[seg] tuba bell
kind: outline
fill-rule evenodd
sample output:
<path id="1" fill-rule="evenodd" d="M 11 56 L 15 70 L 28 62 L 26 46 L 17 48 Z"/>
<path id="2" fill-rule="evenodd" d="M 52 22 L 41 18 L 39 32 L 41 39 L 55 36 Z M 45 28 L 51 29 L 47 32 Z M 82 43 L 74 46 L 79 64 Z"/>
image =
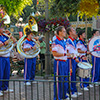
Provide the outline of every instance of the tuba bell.
<path id="1" fill-rule="evenodd" d="M 27 52 L 28 53 L 24 52 L 23 48 L 23 44 L 26 39 L 26 28 L 28 28 L 32 31 L 36 33 L 38 32 L 38 27 L 36 21 L 33 16 L 30 16 L 29 19 L 28 23 L 26 24 L 23 30 L 24 34 L 18 41 L 17 44 L 17 50 L 21 56 L 23 56 L 25 58 L 32 58 L 36 57 L 39 53 L 40 52 L 40 48 L 39 45 L 35 39 L 32 39 L 32 42 L 33 40 L 36 46 L 36 49 L 35 50 L 33 49 Z M 34 35 L 35 35 L 35 34 L 34 33 Z"/>

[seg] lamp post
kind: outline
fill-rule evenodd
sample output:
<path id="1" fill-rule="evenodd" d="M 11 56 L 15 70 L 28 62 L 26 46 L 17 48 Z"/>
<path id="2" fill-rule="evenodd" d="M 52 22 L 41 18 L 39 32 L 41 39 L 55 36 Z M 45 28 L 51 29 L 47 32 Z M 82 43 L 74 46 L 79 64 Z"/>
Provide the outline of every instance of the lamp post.
<path id="1" fill-rule="evenodd" d="M 23 19 L 24 18 L 20 17 L 17 23 L 16 24 L 16 25 L 19 29 L 19 37 L 20 39 L 23 35 L 23 28 L 25 25 L 26 24 L 22 23 Z"/>
<path id="2" fill-rule="evenodd" d="M 49 34 L 50 33 L 46 32 L 46 47 L 45 60 L 45 78 L 48 78 L 49 77 L 51 73 L 50 62 L 50 55 L 49 42 Z M 45 0 L 45 4 L 46 6 L 45 10 L 46 20 L 50 19 L 49 18 L 48 5 L 48 0 Z"/>
<path id="3" fill-rule="evenodd" d="M 21 18 L 20 16 L 19 21 L 22 22 L 23 20 L 22 16 Z"/>

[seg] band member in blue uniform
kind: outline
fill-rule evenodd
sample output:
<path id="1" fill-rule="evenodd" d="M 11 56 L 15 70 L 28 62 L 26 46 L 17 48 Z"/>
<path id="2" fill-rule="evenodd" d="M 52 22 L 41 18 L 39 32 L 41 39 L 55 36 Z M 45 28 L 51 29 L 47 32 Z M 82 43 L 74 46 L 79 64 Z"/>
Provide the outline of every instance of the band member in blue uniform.
<path id="1" fill-rule="evenodd" d="M 83 62 L 87 62 L 88 60 L 86 56 L 87 54 L 91 54 L 89 53 L 91 52 L 87 51 L 87 46 L 85 40 L 86 35 L 84 30 L 80 30 L 78 34 L 79 39 L 77 43 L 77 49 L 79 54 L 80 52 L 80 61 Z M 86 83 L 82 84 L 82 82 L 80 85 L 82 89 L 83 87 L 85 91 L 88 91 L 87 85 L 88 86 L 90 85 Z M 80 78 L 80 81 L 85 82 L 89 82 L 89 78 Z"/>
<path id="2" fill-rule="evenodd" d="M 56 82 L 54 82 L 54 100 L 60 100 L 64 99 L 69 100 L 68 96 L 66 95 L 66 91 L 68 87 L 68 83 L 66 82 L 63 81 L 68 81 L 67 76 L 66 78 L 61 75 L 68 76 L 68 67 L 65 65 L 67 65 L 67 61 L 65 60 L 67 60 L 67 56 L 71 56 L 69 55 L 71 54 L 67 53 L 66 44 L 64 40 L 64 38 L 66 35 L 66 31 L 64 27 L 63 26 L 59 26 L 57 29 L 57 36 L 55 40 L 53 42 L 52 47 L 52 51 L 54 58 L 54 80 L 59 81 L 61 82 L 57 82 L 57 84 L 56 86 Z M 58 76 L 58 75 L 63 77 L 56 77 L 56 75 Z M 57 86 L 57 88 L 55 87 Z"/>
<path id="3" fill-rule="evenodd" d="M 26 85 L 31 85 L 31 83 L 27 81 L 29 80 L 33 80 L 35 82 L 34 80 L 35 76 L 36 62 L 36 57 L 33 58 L 25 58 L 24 63 L 25 61 L 24 70 L 24 79 L 27 80 Z M 32 40 L 33 34 L 29 28 L 26 28 L 25 32 L 26 30 L 26 37 L 27 35 L 26 40 L 23 44 L 23 49 L 26 53 L 27 52 L 32 49 L 36 49 L 36 47 L 34 41 Z"/>
<path id="4" fill-rule="evenodd" d="M 10 52 L 4 55 L 0 55 L 0 79 L 5 79 L 9 80 L 10 76 L 10 57 L 9 59 L 10 55 Z M 9 44 L 9 36 L 8 38 L 5 34 L 4 36 L 3 29 L 0 29 L 0 49 L 1 47 L 3 51 L 3 46 L 7 45 L 8 44 Z M 13 90 L 8 88 L 9 86 L 9 82 L 7 81 L 3 81 L 5 82 L 0 81 L 0 95 L 1 97 L 3 94 L 1 91 L 7 92 L 10 91 L 8 92 L 13 92 Z M 10 38 L 12 39 L 15 44 L 16 40 L 12 35 Z M 6 30 L 6 34 L 12 34 L 7 30 Z"/>
<path id="5" fill-rule="evenodd" d="M 92 80 L 90 81 L 98 83 L 100 80 L 100 58 L 93 56 L 92 57 L 92 66 L 93 64 L 92 71 Z M 98 36 L 100 35 L 98 30 L 93 30 L 93 34 L 92 32 L 93 37 Z"/>
<path id="6" fill-rule="evenodd" d="M 69 53 L 74 54 L 73 60 L 72 58 L 69 58 L 67 62 L 68 62 L 67 65 L 68 63 L 69 70 L 71 77 L 70 81 L 71 80 L 72 81 L 76 81 L 76 74 L 77 62 L 79 62 L 79 61 L 76 55 L 78 54 L 78 52 L 76 48 L 76 40 L 74 39 L 76 35 L 76 31 L 71 27 L 68 27 L 67 32 L 67 33 L 69 36 L 67 40 L 66 39 L 67 48 Z M 77 97 L 77 94 L 80 95 L 83 94 L 79 92 L 77 93 L 77 92 L 76 83 L 71 83 L 71 91 L 72 93 L 71 97 L 75 97 L 73 98 Z"/>

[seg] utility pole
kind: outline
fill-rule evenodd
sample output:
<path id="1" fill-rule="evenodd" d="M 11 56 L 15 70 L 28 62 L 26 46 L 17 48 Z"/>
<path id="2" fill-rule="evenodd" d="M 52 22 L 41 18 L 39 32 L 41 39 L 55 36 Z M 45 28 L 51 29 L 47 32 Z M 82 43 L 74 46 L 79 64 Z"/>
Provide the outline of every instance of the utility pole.
<path id="1" fill-rule="evenodd" d="M 46 41 L 46 47 L 45 60 L 45 78 L 48 78 L 49 77 L 51 73 L 50 60 L 50 55 L 49 42 L 50 33 L 48 32 L 47 31 L 45 35 Z M 45 12 L 46 20 L 47 22 L 49 18 L 48 5 L 48 0 L 45 0 Z"/>

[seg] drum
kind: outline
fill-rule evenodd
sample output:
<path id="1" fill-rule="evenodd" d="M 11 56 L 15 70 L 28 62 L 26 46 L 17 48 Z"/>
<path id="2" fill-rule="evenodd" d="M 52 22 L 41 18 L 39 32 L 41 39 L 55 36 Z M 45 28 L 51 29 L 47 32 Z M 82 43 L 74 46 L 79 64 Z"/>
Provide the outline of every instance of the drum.
<path id="1" fill-rule="evenodd" d="M 100 36 L 95 36 L 89 41 L 88 48 L 89 50 L 93 56 L 98 57 L 100 58 Z"/>
<path id="2" fill-rule="evenodd" d="M 82 78 L 86 78 L 90 77 L 91 69 L 92 68 L 91 64 L 90 64 L 86 62 L 79 62 L 78 65 L 78 76 Z"/>

